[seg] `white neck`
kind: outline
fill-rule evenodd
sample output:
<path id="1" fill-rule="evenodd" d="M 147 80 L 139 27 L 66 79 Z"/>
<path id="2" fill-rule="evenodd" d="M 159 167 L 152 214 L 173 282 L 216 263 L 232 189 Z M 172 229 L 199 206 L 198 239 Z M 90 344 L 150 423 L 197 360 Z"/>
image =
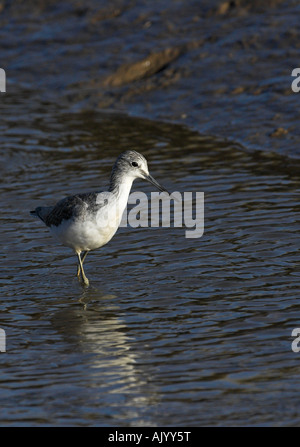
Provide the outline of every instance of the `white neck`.
<path id="1" fill-rule="evenodd" d="M 117 202 L 118 209 L 121 214 L 122 215 L 127 205 L 128 199 L 134 178 L 133 177 L 124 175 L 124 176 L 118 178 L 118 183 L 115 183 L 114 187 L 110 192 L 114 195 Z"/>

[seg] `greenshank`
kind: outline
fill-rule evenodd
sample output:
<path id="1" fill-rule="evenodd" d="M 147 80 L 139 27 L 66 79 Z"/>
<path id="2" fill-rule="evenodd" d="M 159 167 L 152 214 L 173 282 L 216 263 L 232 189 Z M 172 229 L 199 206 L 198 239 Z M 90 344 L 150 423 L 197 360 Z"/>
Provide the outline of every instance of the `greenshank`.
<path id="1" fill-rule="evenodd" d="M 39 218 L 49 227 L 51 234 L 59 240 L 63 245 L 71 248 L 76 253 L 78 260 L 77 276 L 86 285 L 90 284 L 83 268 L 84 261 L 89 251 L 99 248 L 109 242 L 116 232 L 121 222 L 122 216 L 126 206 L 133 181 L 138 178 L 146 180 L 163 192 L 169 192 L 149 174 L 147 162 L 144 156 L 134 150 L 127 150 L 118 157 L 112 169 L 110 180 L 109 190 L 104 192 L 94 192 L 77 194 L 63 199 L 53 206 L 41 206 L 30 212 L 34 216 Z"/>

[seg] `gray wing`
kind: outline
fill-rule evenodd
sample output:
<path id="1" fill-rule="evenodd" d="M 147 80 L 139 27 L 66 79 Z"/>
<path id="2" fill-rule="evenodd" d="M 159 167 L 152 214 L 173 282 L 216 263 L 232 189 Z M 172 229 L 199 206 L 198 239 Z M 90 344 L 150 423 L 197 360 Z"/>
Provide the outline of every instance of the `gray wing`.
<path id="1" fill-rule="evenodd" d="M 63 220 L 67 220 L 85 215 L 91 212 L 96 213 L 101 208 L 107 204 L 107 199 L 103 197 L 103 199 L 99 200 L 99 193 L 92 192 L 94 193 L 85 193 L 67 197 L 58 202 L 55 206 L 49 207 L 38 207 L 30 213 L 38 217 L 48 226 L 59 226 Z"/>

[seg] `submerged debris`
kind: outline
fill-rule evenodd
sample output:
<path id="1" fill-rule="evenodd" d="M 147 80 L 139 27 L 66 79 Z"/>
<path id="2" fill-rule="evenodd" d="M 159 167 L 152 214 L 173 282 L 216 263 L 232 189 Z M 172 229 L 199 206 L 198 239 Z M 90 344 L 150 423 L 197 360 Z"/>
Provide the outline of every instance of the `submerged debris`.
<path id="1" fill-rule="evenodd" d="M 149 77 L 153 75 L 163 69 L 179 57 L 183 50 L 184 49 L 176 47 L 178 48 L 168 48 L 160 52 L 150 54 L 145 58 L 136 62 L 122 65 L 115 72 L 104 79 L 103 84 L 104 86 L 108 86 L 117 87 L 144 78 Z"/>

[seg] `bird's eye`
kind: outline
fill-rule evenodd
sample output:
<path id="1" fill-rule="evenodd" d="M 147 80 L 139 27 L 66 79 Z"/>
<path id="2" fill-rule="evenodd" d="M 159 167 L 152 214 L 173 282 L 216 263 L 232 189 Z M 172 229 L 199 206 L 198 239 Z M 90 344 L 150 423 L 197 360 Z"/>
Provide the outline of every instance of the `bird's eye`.
<path id="1" fill-rule="evenodd" d="M 134 167 L 138 167 L 138 163 L 134 161 L 130 164 Z"/>

